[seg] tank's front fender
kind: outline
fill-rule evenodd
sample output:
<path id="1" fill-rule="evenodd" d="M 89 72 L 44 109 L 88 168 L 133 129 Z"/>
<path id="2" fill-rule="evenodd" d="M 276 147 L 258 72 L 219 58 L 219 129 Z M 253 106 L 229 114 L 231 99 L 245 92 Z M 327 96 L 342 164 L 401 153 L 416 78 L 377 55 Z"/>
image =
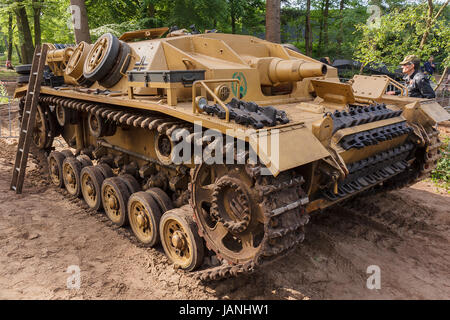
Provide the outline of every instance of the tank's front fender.
<path id="1" fill-rule="evenodd" d="M 300 123 L 271 129 L 263 130 L 259 130 L 250 135 L 249 140 L 251 148 L 255 151 L 262 162 L 270 171 L 275 177 L 281 172 L 331 156 L 322 144 L 304 124 Z"/>

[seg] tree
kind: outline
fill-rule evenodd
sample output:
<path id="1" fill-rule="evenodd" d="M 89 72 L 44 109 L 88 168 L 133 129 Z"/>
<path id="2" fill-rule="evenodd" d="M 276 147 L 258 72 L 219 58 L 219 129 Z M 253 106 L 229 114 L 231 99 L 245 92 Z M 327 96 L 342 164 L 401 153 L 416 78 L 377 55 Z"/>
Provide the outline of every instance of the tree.
<path id="1" fill-rule="evenodd" d="M 264 12 L 265 5 L 262 0 L 227 0 L 229 7 L 231 27 L 231 33 L 255 32 L 261 24 L 263 19 L 260 15 L 260 12 Z M 226 24 L 221 24 L 223 30 L 220 31 L 227 31 Z M 220 17 L 216 17 L 221 21 Z"/>
<path id="2" fill-rule="evenodd" d="M 239 12 L 243 9 L 241 3 L 242 5 L 241 1 L 237 0 L 229 0 L 230 13 L 231 23 L 232 34 L 235 34 L 236 32 L 236 22 L 239 16 Z"/>
<path id="3" fill-rule="evenodd" d="M 43 4 L 43 0 L 32 0 L 33 10 L 34 29 L 34 33 L 35 45 L 36 47 L 40 46 L 41 42 L 41 30 L 40 19 L 41 11 Z"/>
<path id="4" fill-rule="evenodd" d="M 433 20 L 431 26 L 426 18 L 430 16 L 428 4 L 423 3 L 419 5 L 409 5 L 402 9 L 395 9 L 381 17 L 381 21 L 380 28 L 370 28 L 365 24 L 361 24 L 356 27 L 364 34 L 361 40 L 357 45 L 354 54 L 355 58 L 363 64 L 384 62 L 392 70 L 396 68 L 405 55 L 415 54 L 424 61 L 432 54 L 441 60 L 444 67 L 450 65 L 450 27 L 447 18 L 443 15 Z M 424 37 L 426 41 L 423 42 Z"/>
<path id="5" fill-rule="evenodd" d="M 10 61 L 12 60 L 13 40 L 13 16 L 11 12 L 9 12 L 8 15 L 8 41 L 7 56 L 7 60 Z"/>
<path id="6" fill-rule="evenodd" d="M 311 13 L 310 15 L 311 9 L 311 0 L 307 0 L 306 8 L 305 27 L 305 36 L 304 34 L 305 40 L 305 47 L 306 55 L 311 56 L 312 54 L 312 38 L 311 17 Z"/>
<path id="7" fill-rule="evenodd" d="M 342 54 L 342 46 L 344 30 L 343 25 L 344 20 L 343 22 L 344 17 L 343 17 L 345 5 L 345 0 L 340 0 L 339 13 L 339 30 L 337 38 L 338 48 L 339 55 L 340 54 Z"/>
<path id="8" fill-rule="evenodd" d="M 75 7 L 72 8 L 73 21 L 74 27 L 74 31 L 76 43 L 80 43 L 80 42 L 84 41 L 88 43 L 91 43 L 90 33 L 88 21 L 88 16 L 85 1 L 83 0 L 70 0 L 71 5 Z"/>
<path id="9" fill-rule="evenodd" d="M 281 42 L 280 21 L 280 0 L 267 0 L 266 3 L 266 40 L 273 42 L 279 43 Z"/>
<path id="10" fill-rule="evenodd" d="M 428 0 L 428 10 L 426 20 L 426 27 L 421 40 L 419 47 L 422 50 L 424 46 L 430 33 L 432 27 L 435 22 L 440 16 L 448 4 L 449 4 L 450 0 L 448 0 L 443 4 L 439 10 L 436 15 L 433 15 L 434 9 L 434 5 L 432 0 Z"/>
<path id="11" fill-rule="evenodd" d="M 328 30 L 328 20 L 329 14 L 330 0 L 325 0 L 324 9 L 323 26 L 324 40 L 323 45 L 324 43 L 325 48 L 328 48 L 329 37 Z"/>
<path id="12" fill-rule="evenodd" d="M 33 59 L 34 51 L 33 41 L 28 18 L 25 6 L 23 0 L 16 0 L 15 12 L 19 34 L 21 52 L 22 54 L 22 62 L 25 64 L 31 64 Z"/>

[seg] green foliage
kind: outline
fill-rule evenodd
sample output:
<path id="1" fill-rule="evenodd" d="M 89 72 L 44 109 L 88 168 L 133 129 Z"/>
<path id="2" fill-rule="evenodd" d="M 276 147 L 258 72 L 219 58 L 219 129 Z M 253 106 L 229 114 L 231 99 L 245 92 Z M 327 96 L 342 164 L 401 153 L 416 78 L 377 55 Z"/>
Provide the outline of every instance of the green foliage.
<path id="1" fill-rule="evenodd" d="M 450 137 L 446 135 L 443 139 L 441 149 L 442 158 L 440 159 L 436 168 L 432 173 L 431 177 L 433 182 L 439 185 L 445 187 L 448 191 L 450 188 Z"/>
<path id="2" fill-rule="evenodd" d="M 73 30 L 69 26 L 68 21 L 70 21 L 71 17 L 69 10 L 70 0 L 45 0 L 43 3 L 41 13 L 41 34 L 42 42 L 55 43 L 74 43 Z M 0 8 L 0 42 L 4 43 L 7 38 L 8 30 L 8 17 L 11 12 L 13 19 L 13 43 L 18 45 L 19 41 L 18 29 L 16 23 L 16 18 L 14 10 L 17 6 L 17 3 L 11 0 L 2 0 Z M 32 0 L 24 0 L 23 4 L 26 8 L 32 33 L 34 37 L 33 13 Z M 12 61 L 13 65 L 19 64 L 18 57 L 14 47 Z M 6 46 L 0 48 L 0 53 L 6 53 Z"/>
<path id="3" fill-rule="evenodd" d="M 323 0 L 311 0 L 311 11 L 310 15 L 313 41 L 313 57 L 318 58 L 325 56 L 329 56 L 331 60 L 340 59 L 348 59 L 352 58 L 354 49 L 362 33 L 355 29 L 355 24 L 365 23 L 369 16 L 366 5 L 360 1 L 346 0 L 344 9 L 342 13 L 342 19 L 339 9 L 339 0 L 330 0 L 330 4 L 328 16 L 328 36 L 329 40 L 328 45 L 319 45 L 321 23 L 323 22 Z M 306 12 L 305 1 L 291 1 L 282 8 L 281 23 L 282 21 L 282 42 L 288 42 L 293 44 L 304 52 L 305 50 L 305 43 L 304 39 Z M 339 45 L 338 40 L 339 36 L 343 43 Z"/>
<path id="4" fill-rule="evenodd" d="M 362 33 L 362 37 L 356 46 L 354 56 L 359 61 L 364 64 L 375 62 L 383 62 L 391 68 L 391 71 L 396 68 L 406 55 L 413 54 L 417 55 L 422 61 L 426 61 L 430 55 L 435 55 L 438 61 L 442 61 L 441 68 L 449 64 L 450 40 L 450 28 L 448 18 L 445 12 L 432 26 L 427 41 L 422 49 L 420 46 L 421 40 L 426 30 L 426 24 L 427 6 L 425 2 L 418 5 L 409 5 L 401 9 L 395 9 L 381 17 L 381 23 L 380 28 L 370 28 L 365 24 L 358 24 L 356 27 L 358 32 Z M 449 8 L 445 8 L 447 14 Z"/>
<path id="5" fill-rule="evenodd" d="M 8 97 L 7 99 L 8 94 L 6 88 L 2 82 L 0 80 L 0 104 L 4 103 L 8 103 L 9 99 Z"/>
<path id="6" fill-rule="evenodd" d="M 46 0 L 42 9 L 41 18 L 41 22 L 42 42 L 55 43 L 62 43 L 67 44 L 74 43 L 74 33 L 70 23 L 71 19 L 71 14 L 69 10 L 70 0 Z"/>
<path id="7" fill-rule="evenodd" d="M 313 45 L 312 57 L 317 58 L 329 56 L 331 60 L 356 58 L 364 63 L 383 62 L 388 65 L 397 66 L 404 55 L 414 53 L 425 59 L 431 54 L 435 54 L 435 59 L 440 69 L 450 64 L 450 32 L 449 28 L 450 12 L 448 7 L 433 27 L 427 42 L 422 50 L 416 50 L 425 29 L 426 1 L 386 0 L 359 1 L 355 0 L 345 0 L 343 12 L 339 10 L 341 0 L 329 0 L 328 21 L 328 44 L 319 41 L 322 28 L 322 39 L 324 39 L 324 8 L 325 0 L 311 0 L 311 21 Z M 222 32 L 254 35 L 263 38 L 265 31 L 265 0 L 86 0 L 89 24 L 93 41 L 106 32 L 110 32 L 118 36 L 124 32 L 133 30 L 166 26 L 176 26 L 188 29 L 193 23 L 201 31 L 214 28 Z M 74 43 L 74 35 L 70 25 L 71 15 L 69 11 L 70 0 L 44 0 L 41 15 L 42 42 L 55 43 Z M 305 51 L 304 33 L 305 29 L 306 0 L 282 0 L 281 21 L 282 42 L 295 44 L 300 50 Z M 0 6 L 0 54 L 6 51 L 4 39 L 8 31 L 8 15 L 13 12 L 14 36 L 13 43 L 18 43 L 18 32 L 14 10 L 18 6 L 15 0 L 0 0 L 4 6 Z M 382 27 L 377 30 L 369 30 L 366 25 L 369 14 L 367 8 L 368 3 L 380 5 L 382 9 Z M 23 0 L 33 34 L 32 0 Z M 17 63 L 17 56 L 14 49 L 13 62 Z M 435 3 L 442 3 L 442 0 L 434 0 Z"/>

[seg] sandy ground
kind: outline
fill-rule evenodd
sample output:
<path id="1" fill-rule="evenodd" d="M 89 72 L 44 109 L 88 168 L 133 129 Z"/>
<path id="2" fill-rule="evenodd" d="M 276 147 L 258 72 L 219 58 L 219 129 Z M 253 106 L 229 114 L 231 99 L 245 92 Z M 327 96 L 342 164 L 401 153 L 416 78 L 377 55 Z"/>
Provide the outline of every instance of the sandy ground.
<path id="1" fill-rule="evenodd" d="M 345 207 L 341 206 L 313 215 L 307 228 L 306 241 L 289 255 L 251 275 L 204 285 L 182 271 L 173 269 L 166 259 L 160 246 L 154 249 L 142 248 L 129 239 L 129 230 L 117 229 L 110 224 L 103 213 L 94 214 L 82 209 L 81 200 L 70 200 L 53 187 L 41 176 L 34 163 L 30 161 L 23 195 L 15 195 L 9 188 L 16 145 L 14 139 L 0 139 L 0 248 L 0 299 L 450 299 L 450 194 L 425 181 L 401 190 L 357 199 Z M 67 289 L 67 267 L 77 264 L 81 271 L 81 289 Z M 381 289 L 369 290 L 366 285 L 368 277 L 367 267 L 377 265 L 381 271 Z"/>

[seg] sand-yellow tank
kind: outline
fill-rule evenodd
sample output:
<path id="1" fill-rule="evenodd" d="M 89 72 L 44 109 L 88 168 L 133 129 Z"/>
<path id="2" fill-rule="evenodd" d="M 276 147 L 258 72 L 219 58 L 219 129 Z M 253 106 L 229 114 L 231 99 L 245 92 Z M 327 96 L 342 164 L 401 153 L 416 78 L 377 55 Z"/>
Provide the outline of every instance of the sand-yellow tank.
<path id="1" fill-rule="evenodd" d="M 223 278 L 249 272 L 288 253 L 304 239 L 304 228 L 312 212 L 319 211 L 367 191 L 382 191 L 405 186 L 430 175 L 440 156 L 437 123 L 449 119 L 449 115 L 436 101 L 408 97 L 406 88 L 386 76 L 356 76 L 346 84 L 339 81 L 336 69 L 286 47 L 250 36 L 215 33 L 190 34 L 182 30 L 169 33 L 167 27 L 126 33 L 119 38 L 107 33 L 91 45 L 83 42 L 74 47 L 60 49 L 50 48 L 47 60 L 53 74 L 51 84 L 42 86 L 33 141 L 47 155 L 50 179 L 58 187 L 65 187 L 70 195 L 82 197 L 90 208 L 104 211 L 114 224 L 121 226 L 128 224 L 138 240 L 148 246 L 162 245 L 167 256 L 175 265 L 188 271 L 195 271 L 203 280 Z M 56 152 L 52 141 L 60 134 L 71 149 Z M 24 86 L 16 90 L 15 97 L 23 97 L 28 89 Z M 398 89 L 398 96 L 386 95 L 387 86 Z"/>

